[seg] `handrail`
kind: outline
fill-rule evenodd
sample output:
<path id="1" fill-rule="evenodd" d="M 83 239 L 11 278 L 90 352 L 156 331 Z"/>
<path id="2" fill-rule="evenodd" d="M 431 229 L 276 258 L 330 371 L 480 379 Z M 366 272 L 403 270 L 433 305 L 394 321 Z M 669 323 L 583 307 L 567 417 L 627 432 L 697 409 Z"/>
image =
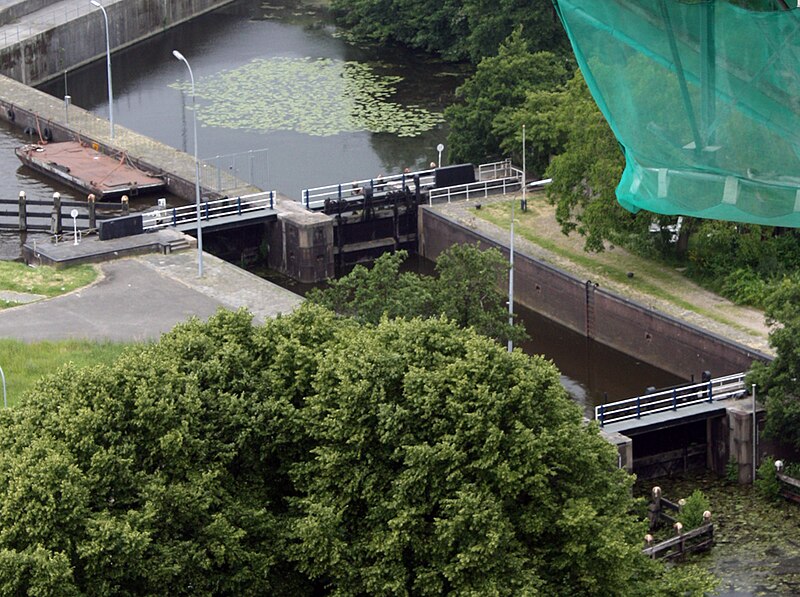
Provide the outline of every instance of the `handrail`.
<path id="1" fill-rule="evenodd" d="M 202 203 L 201 219 L 206 221 L 222 217 L 233 216 L 256 211 L 274 208 L 275 190 L 236 197 L 219 199 Z M 154 210 L 143 213 L 143 229 L 152 230 L 196 222 L 196 204 L 190 204 L 184 206 Z"/>
<path id="2" fill-rule="evenodd" d="M 325 206 L 325 200 L 363 200 L 363 193 L 365 188 L 370 188 L 375 192 L 380 192 L 392 190 L 401 190 L 407 187 L 416 190 L 415 181 L 418 175 L 420 190 L 432 187 L 435 180 L 434 169 L 418 171 L 377 177 L 370 179 L 355 180 L 349 183 L 340 183 L 301 190 L 302 202 L 308 210 L 320 209 Z"/>
<path id="3" fill-rule="evenodd" d="M 597 406 L 595 408 L 595 419 L 599 421 L 601 426 L 663 412 L 670 411 L 701 403 L 709 403 L 743 395 L 746 391 L 744 380 L 748 373 L 742 372 L 688 385 L 655 392 L 648 394 Z"/>
<path id="4" fill-rule="evenodd" d="M 448 204 L 454 199 L 465 198 L 467 201 L 476 197 L 488 197 L 490 191 L 499 191 L 504 194 L 511 190 L 516 190 L 521 185 L 521 177 L 514 176 L 508 177 L 477 181 L 476 182 L 439 188 L 431 189 L 428 196 L 428 204 L 433 206 L 433 202 L 446 199 Z"/>

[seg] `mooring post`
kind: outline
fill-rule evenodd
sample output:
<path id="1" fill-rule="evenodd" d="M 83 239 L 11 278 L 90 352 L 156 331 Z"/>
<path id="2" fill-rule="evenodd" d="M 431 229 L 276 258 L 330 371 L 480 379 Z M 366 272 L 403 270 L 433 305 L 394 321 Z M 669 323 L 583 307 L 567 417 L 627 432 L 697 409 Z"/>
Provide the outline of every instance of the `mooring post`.
<path id="1" fill-rule="evenodd" d="M 26 199 L 26 195 L 25 191 L 19 191 L 19 231 L 27 231 L 27 216 Z"/>
<path id="2" fill-rule="evenodd" d="M 122 215 L 125 216 L 129 215 L 129 198 L 126 194 L 121 197 L 121 203 Z"/>
<path id="3" fill-rule="evenodd" d="M 61 234 L 63 230 L 62 227 L 61 200 L 60 193 L 56 192 L 53 195 L 53 206 L 51 214 L 51 234 Z"/>
<path id="4" fill-rule="evenodd" d="M 96 196 L 93 194 L 89 194 L 87 198 L 88 213 L 89 221 L 88 227 L 92 230 L 96 229 L 97 225 L 96 220 Z"/>

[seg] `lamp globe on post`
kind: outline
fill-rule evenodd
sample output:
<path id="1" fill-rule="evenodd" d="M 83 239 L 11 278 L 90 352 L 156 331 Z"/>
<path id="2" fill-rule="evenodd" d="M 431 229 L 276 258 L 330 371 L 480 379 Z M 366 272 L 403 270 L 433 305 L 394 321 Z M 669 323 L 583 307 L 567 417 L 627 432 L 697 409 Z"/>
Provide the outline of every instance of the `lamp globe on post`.
<path id="1" fill-rule="evenodd" d="M 185 57 L 177 50 L 173 50 L 173 56 L 177 59 L 185 64 L 189 72 L 191 87 L 192 103 L 193 125 L 195 176 L 196 222 L 197 247 L 198 251 L 198 277 L 203 278 L 203 261 L 202 238 L 201 214 L 200 175 L 199 168 L 197 134 L 197 124 L 195 94 L 195 86 L 193 72 L 189 63 Z"/>
<path id="2" fill-rule="evenodd" d="M 101 10 L 104 18 L 105 24 L 106 50 L 107 72 L 108 95 L 110 130 L 110 139 L 114 139 L 113 97 L 112 86 L 111 61 L 109 25 L 108 17 L 106 9 L 96 0 L 90 0 L 90 3 Z"/>

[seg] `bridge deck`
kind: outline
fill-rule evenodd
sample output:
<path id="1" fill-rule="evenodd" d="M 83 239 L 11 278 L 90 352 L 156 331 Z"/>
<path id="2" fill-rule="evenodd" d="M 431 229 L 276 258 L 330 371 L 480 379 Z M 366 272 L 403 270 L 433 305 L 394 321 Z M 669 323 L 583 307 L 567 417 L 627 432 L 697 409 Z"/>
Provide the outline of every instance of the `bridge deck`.
<path id="1" fill-rule="evenodd" d="M 241 227 L 277 219 L 278 215 L 277 211 L 273 209 L 263 209 L 258 211 L 244 212 L 240 215 L 233 215 L 221 216 L 208 220 L 201 220 L 201 227 L 204 232 L 213 230 L 218 231 L 228 229 Z M 174 228 L 182 232 L 189 233 L 194 233 L 197 227 L 195 221 L 178 223 Z"/>
<path id="2" fill-rule="evenodd" d="M 715 402 L 704 402 L 682 407 L 676 411 L 670 410 L 630 419 L 605 424 L 602 428 L 604 432 L 611 433 L 616 432 L 625 435 L 634 435 L 659 429 L 685 424 L 694 420 L 706 419 L 725 412 L 727 407 L 731 405 L 732 400 L 713 401 Z"/>

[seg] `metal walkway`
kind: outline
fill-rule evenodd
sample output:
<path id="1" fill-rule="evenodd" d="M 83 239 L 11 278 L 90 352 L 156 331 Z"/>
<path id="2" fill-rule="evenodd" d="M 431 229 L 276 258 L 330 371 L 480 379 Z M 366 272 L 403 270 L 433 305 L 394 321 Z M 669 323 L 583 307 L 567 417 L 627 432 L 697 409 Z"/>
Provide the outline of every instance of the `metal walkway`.
<path id="1" fill-rule="evenodd" d="M 201 226 L 204 230 L 211 229 L 220 230 L 277 218 L 277 212 L 274 208 L 275 192 L 271 191 L 236 197 L 204 202 L 201 205 Z M 193 204 L 179 207 L 159 209 L 143 213 L 143 230 L 148 231 L 171 227 L 184 232 L 193 232 L 197 227 L 197 206 Z"/>
<path id="2" fill-rule="evenodd" d="M 707 417 L 710 413 L 725 409 L 724 400 L 743 397 L 747 392 L 744 381 L 747 373 L 743 372 L 696 383 L 684 385 L 602 405 L 595 407 L 595 418 L 606 432 L 624 432 L 666 423 L 671 420 L 686 419 L 696 416 Z"/>
<path id="3" fill-rule="evenodd" d="M 485 198 L 491 194 L 515 191 L 521 189 L 522 171 L 512 165 L 509 158 L 503 161 L 479 165 L 477 169 L 477 180 L 471 183 L 435 188 L 436 169 L 431 169 L 348 182 L 301 190 L 302 203 L 308 210 L 317 211 L 325 209 L 326 202 L 335 201 L 350 203 L 357 205 L 364 202 L 365 189 L 371 190 L 373 194 L 381 195 L 406 189 L 414 193 L 418 192 L 426 197 L 425 201 L 430 205 L 456 200 Z"/>

